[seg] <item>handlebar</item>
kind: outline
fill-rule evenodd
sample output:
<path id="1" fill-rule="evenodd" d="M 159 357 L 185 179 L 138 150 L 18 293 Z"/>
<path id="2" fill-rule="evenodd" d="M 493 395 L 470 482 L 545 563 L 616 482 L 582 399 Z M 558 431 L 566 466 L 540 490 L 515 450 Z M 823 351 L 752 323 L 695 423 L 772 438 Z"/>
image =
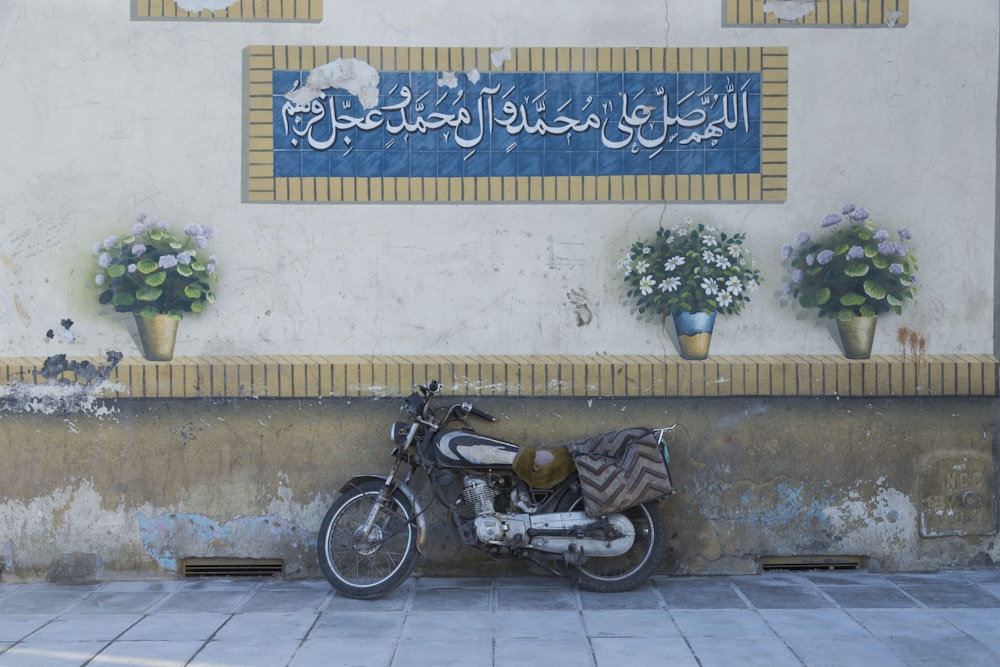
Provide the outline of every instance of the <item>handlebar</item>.
<path id="1" fill-rule="evenodd" d="M 471 403 L 465 403 L 462 407 L 468 407 L 468 413 L 490 422 L 496 422 L 496 418 L 488 413 L 485 412 L 471 405 Z"/>

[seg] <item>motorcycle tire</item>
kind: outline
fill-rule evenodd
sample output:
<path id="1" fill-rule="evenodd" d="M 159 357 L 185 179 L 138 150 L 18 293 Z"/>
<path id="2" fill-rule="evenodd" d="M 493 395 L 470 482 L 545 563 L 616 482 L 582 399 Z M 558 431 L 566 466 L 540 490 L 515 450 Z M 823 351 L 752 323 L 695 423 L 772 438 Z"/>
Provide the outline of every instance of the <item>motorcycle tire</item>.
<path id="1" fill-rule="evenodd" d="M 588 558 L 582 563 L 568 567 L 567 577 L 581 589 L 596 592 L 622 592 L 632 590 L 647 581 L 663 560 L 665 547 L 665 522 L 662 510 L 656 500 L 621 511 L 632 523 L 636 531 L 634 544 L 629 551 L 619 556 Z M 566 506 L 564 511 L 583 511 L 583 497 L 578 497 Z"/>
<path id="2" fill-rule="evenodd" d="M 320 567 L 324 575 L 333 588 L 345 596 L 358 599 L 376 598 L 397 587 L 412 573 L 419 555 L 417 547 L 417 530 L 414 520 L 414 508 L 406 495 L 397 489 L 388 496 L 388 508 L 377 518 L 370 535 L 364 536 L 360 531 L 384 486 L 381 482 L 372 481 L 361 483 L 342 494 L 331 506 L 322 521 L 317 540 L 317 554 Z"/>

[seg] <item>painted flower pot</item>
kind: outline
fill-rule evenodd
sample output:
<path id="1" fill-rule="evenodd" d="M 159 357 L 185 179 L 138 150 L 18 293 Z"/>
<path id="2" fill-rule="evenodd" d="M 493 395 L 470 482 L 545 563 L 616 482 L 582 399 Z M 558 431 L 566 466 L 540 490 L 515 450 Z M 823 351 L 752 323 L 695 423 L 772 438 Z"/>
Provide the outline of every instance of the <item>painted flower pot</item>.
<path id="1" fill-rule="evenodd" d="M 857 316 L 848 320 L 836 320 L 845 356 L 849 359 L 866 359 L 870 358 L 878 317 L 876 315 L 867 317 Z"/>
<path id="2" fill-rule="evenodd" d="M 684 312 L 673 313 L 673 318 L 682 358 L 690 360 L 702 360 L 708 357 L 711 338 L 717 313 L 713 312 L 709 313 L 701 312 L 694 313 Z"/>
<path id="3" fill-rule="evenodd" d="M 179 319 L 168 315 L 158 315 L 149 319 L 134 315 L 143 353 L 146 359 L 152 361 L 170 361 L 173 355 Z"/>

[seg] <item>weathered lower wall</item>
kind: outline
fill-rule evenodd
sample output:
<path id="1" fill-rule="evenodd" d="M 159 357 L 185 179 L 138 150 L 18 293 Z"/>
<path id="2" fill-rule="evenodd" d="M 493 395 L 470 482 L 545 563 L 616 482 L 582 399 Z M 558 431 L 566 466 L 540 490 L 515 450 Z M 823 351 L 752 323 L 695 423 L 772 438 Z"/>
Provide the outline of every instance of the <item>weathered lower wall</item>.
<path id="1" fill-rule="evenodd" d="M 476 403 L 500 418 L 482 431 L 531 444 L 557 443 L 579 434 L 633 425 L 679 425 L 671 444 L 672 470 L 679 493 L 664 501 L 670 523 L 666 571 L 682 573 L 754 572 L 760 556 L 860 555 L 891 571 L 994 565 L 1000 561 L 996 519 L 995 399 L 985 398 L 788 398 L 608 399 L 480 398 Z M 283 558 L 288 577 L 317 576 L 313 536 L 340 483 L 356 472 L 382 472 L 389 467 L 388 424 L 399 416 L 396 399 L 151 400 L 121 399 L 70 416 L 0 412 L 0 562 L 4 581 L 69 575 L 78 577 L 173 576 L 181 557 Z M 437 532 L 421 565 L 424 572 L 483 573 L 495 566 Z M 432 528 L 444 528 L 442 512 L 431 519 Z"/>

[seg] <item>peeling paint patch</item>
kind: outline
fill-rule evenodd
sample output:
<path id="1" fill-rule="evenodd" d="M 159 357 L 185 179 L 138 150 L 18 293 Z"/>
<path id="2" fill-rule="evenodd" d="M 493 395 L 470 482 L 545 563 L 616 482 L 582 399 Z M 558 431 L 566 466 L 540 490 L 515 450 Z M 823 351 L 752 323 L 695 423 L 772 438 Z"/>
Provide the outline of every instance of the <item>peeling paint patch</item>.
<path id="1" fill-rule="evenodd" d="M 370 109 L 377 106 L 379 101 L 379 86 L 380 76 L 377 70 L 366 62 L 352 58 L 339 58 L 311 70 L 303 87 L 294 89 L 285 94 L 285 98 L 300 106 L 306 106 L 318 99 L 323 99 L 327 96 L 323 91 L 329 88 L 343 89 L 357 96 L 365 109 Z"/>
<path id="2" fill-rule="evenodd" d="M 502 48 L 502 49 L 491 52 L 490 57 L 493 66 L 500 68 L 502 67 L 504 63 L 512 58 L 511 48 L 507 47 Z"/>
<path id="3" fill-rule="evenodd" d="M 815 0 L 771 0 L 763 5 L 764 12 L 773 13 L 779 20 L 796 21 L 809 15 L 815 11 Z"/>
<path id="4" fill-rule="evenodd" d="M 149 517 L 140 512 L 137 516 L 141 539 L 147 554 L 166 570 L 177 571 L 177 560 L 188 557 L 214 557 L 283 558 L 287 572 L 296 573 L 304 570 L 307 554 L 311 556 L 316 533 L 304 530 L 294 523 L 274 515 L 238 517 L 223 524 L 203 515 L 171 512 Z"/>
<path id="5" fill-rule="evenodd" d="M 905 493 L 893 488 L 880 488 L 874 495 L 863 499 L 855 494 L 836 505 L 825 508 L 825 513 L 837 534 L 842 552 L 882 556 L 893 553 L 901 557 L 912 550 L 912 545 L 918 541 L 918 514 L 916 506 Z"/>
<path id="6" fill-rule="evenodd" d="M 219 11 L 238 3 L 231 0 L 175 0 L 176 5 L 182 10 L 192 12 L 198 12 L 206 10 L 213 12 Z"/>
<path id="7" fill-rule="evenodd" d="M 7 386 L 0 386 L 0 410 L 18 413 L 34 413 L 47 415 L 81 413 L 101 418 L 117 413 L 117 408 L 104 402 L 102 398 L 109 393 L 124 393 L 129 390 L 123 385 L 105 380 L 97 384 L 59 384 L 51 382 L 44 384 L 32 384 L 19 381 Z"/>

